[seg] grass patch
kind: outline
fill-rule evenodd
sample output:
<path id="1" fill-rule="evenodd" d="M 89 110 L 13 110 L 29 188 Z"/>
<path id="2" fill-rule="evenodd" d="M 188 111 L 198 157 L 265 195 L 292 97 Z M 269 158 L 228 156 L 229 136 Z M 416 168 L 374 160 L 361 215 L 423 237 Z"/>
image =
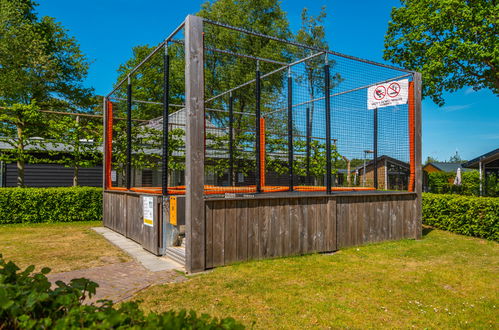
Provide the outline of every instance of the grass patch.
<path id="1" fill-rule="evenodd" d="M 467 327 L 480 328 L 497 326 L 499 299 L 499 255 L 498 243 L 462 236 L 439 230 L 431 230 L 420 241 L 408 240 L 371 245 L 343 250 L 333 255 L 315 255 L 250 262 L 219 268 L 202 275 L 193 277 L 187 282 L 152 287 L 138 294 L 136 298 L 143 301 L 141 307 L 148 311 L 162 311 L 185 308 L 220 317 L 231 316 L 247 325 L 256 322 L 256 328 L 348 327 L 361 328 L 392 327 L 425 327 L 446 328 Z"/>
<path id="2" fill-rule="evenodd" d="M 51 268 L 53 273 L 100 266 L 111 263 L 117 263 L 131 260 L 130 257 L 117 248 L 100 235 L 92 230 L 91 227 L 102 226 L 101 222 L 83 222 L 43 224 L 13 224 L 0 226 L 0 251 L 6 260 L 12 260 L 22 268 L 35 263 L 38 269 L 45 266 Z"/>

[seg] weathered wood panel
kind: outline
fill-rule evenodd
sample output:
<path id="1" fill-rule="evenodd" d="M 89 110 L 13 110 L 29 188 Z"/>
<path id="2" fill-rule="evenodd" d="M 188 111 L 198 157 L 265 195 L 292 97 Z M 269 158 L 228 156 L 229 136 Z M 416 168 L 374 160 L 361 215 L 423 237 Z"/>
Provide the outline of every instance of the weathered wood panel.
<path id="1" fill-rule="evenodd" d="M 214 200 L 205 200 L 206 224 L 207 228 L 212 222 L 212 239 L 207 235 L 206 245 L 207 255 L 207 260 L 213 259 L 212 267 L 228 264 L 238 261 L 254 259 L 261 259 L 310 253 L 332 251 L 336 249 L 336 202 L 328 197 L 316 197 L 312 198 L 289 198 Z M 206 265 L 212 265 L 208 261 Z"/>
<path id="2" fill-rule="evenodd" d="M 143 214 L 143 208 L 142 201 L 140 195 L 127 195 L 127 212 L 126 233 L 126 237 L 127 237 L 141 244 L 143 243 Z"/>
<path id="3" fill-rule="evenodd" d="M 153 215 L 154 219 L 153 226 L 149 226 L 141 225 L 142 229 L 142 243 L 143 248 L 154 254 L 158 255 L 160 254 L 161 238 L 162 211 L 161 198 L 163 197 L 157 196 L 153 196 L 153 206 L 154 204 Z M 139 202 L 140 206 L 137 207 L 138 213 L 136 213 L 134 221 L 137 221 L 138 218 L 141 223 L 143 223 L 143 210 L 142 201 L 139 197 Z"/>

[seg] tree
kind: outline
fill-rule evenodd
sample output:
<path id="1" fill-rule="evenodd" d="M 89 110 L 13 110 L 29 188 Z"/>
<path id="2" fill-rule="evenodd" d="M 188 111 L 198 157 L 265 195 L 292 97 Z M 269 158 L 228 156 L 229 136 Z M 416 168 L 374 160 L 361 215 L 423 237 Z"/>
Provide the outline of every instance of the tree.
<path id="1" fill-rule="evenodd" d="M 452 163 L 461 163 L 466 161 L 462 159 L 457 150 L 456 150 L 455 154 L 449 158 L 449 162 Z"/>
<path id="2" fill-rule="evenodd" d="M 453 92 L 467 86 L 471 86 L 474 90 L 489 89 L 499 96 L 499 29 L 497 25 L 499 14 L 499 6 L 496 0 L 401 0 L 402 7 L 392 9 L 391 18 L 385 40 L 384 59 L 399 65 L 407 69 L 420 71 L 424 82 L 423 87 L 423 95 L 429 97 L 440 106 L 444 105 L 443 91 Z"/>
<path id="3" fill-rule="evenodd" d="M 50 135 L 47 116 L 37 111 L 38 107 L 42 109 L 88 107 L 92 105 L 91 90 L 83 87 L 82 83 L 87 74 L 88 64 L 75 39 L 69 36 L 64 28 L 51 17 L 39 18 L 35 10 L 36 4 L 31 0 L 0 0 L 0 106 L 6 106 L 11 110 L 2 112 L 1 137 L 13 144 L 16 150 L 8 152 L 9 156 L 2 156 L 17 162 L 18 172 L 18 185 L 24 185 L 24 167 L 26 162 L 46 161 L 48 159 L 35 157 L 25 151 L 29 143 L 31 151 L 47 152 L 45 147 L 47 143 L 35 138 L 44 138 Z"/>
<path id="4" fill-rule="evenodd" d="M 425 162 L 425 165 L 431 163 L 438 162 L 438 159 L 436 157 L 428 156 Z"/>

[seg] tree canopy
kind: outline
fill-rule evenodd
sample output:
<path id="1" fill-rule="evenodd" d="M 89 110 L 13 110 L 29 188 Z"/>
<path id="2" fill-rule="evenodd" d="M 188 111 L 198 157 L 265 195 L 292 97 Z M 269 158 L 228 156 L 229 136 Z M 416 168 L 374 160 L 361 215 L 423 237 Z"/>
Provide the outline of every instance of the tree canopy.
<path id="1" fill-rule="evenodd" d="M 470 85 L 474 90 L 489 89 L 495 94 L 499 96 L 499 29 L 497 25 L 499 18 L 499 3 L 495 0 L 401 0 L 402 7 L 393 9 L 385 38 L 384 59 L 400 65 L 407 69 L 416 70 L 422 73 L 423 81 L 423 95 L 429 97 L 440 106 L 444 105 L 443 91 L 453 92 Z"/>
<path id="2" fill-rule="evenodd" d="M 91 105 L 91 89 L 83 87 L 82 83 L 87 74 L 89 64 L 85 57 L 80 50 L 75 38 L 69 36 L 64 28 L 51 17 L 47 16 L 40 18 L 35 11 L 36 4 L 31 0 L 0 0 L 0 103 L 7 106 L 15 104 L 30 104 L 35 101 L 41 107 L 57 106 L 86 107 Z"/>

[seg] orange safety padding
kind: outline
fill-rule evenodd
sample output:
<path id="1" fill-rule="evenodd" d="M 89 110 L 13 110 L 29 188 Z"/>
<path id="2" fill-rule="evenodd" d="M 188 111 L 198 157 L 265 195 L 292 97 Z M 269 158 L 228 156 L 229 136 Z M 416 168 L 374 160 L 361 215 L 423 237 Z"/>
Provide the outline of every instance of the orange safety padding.
<path id="1" fill-rule="evenodd" d="M 409 115 L 408 122 L 409 140 L 410 162 L 410 173 L 408 187 L 408 191 L 413 192 L 415 189 L 415 165 L 416 167 L 415 160 L 415 120 L 414 97 L 414 83 L 409 81 L 408 117 Z"/>
<path id="2" fill-rule="evenodd" d="M 232 187 L 207 185 L 205 188 L 205 195 L 212 195 L 228 193 L 256 193 L 256 186 Z M 161 187 L 132 187 L 130 191 L 143 193 L 156 194 L 161 194 L 162 190 Z M 322 192 L 326 191 L 326 187 L 322 186 L 296 186 L 294 191 L 303 192 Z M 332 187 L 332 191 L 372 191 L 377 189 L 370 187 Z M 261 191 L 266 193 L 277 192 L 285 192 L 289 191 L 289 186 L 263 186 Z M 168 193 L 175 195 L 183 195 L 186 193 L 185 186 L 177 186 L 175 187 L 169 187 Z M 111 187 L 107 190 L 122 191 L 128 191 L 128 189 L 124 187 Z"/>
<path id="3" fill-rule="evenodd" d="M 265 180 L 265 157 L 266 151 L 265 130 L 265 118 L 263 117 L 261 118 L 260 119 L 260 133 L 259 131 L 260 137 L 260 183 L 261 187 L 264 187 L 266 183 Z"/>
<path id="4" fill-rule="evenodd" d="M 106 189 L 112 188 L 111 166 L 112 156 L 112 149 L 113 127 L 113 106 L 111 101 L 107 101 L 106 107 L 107 111 L 106 116 L 106 148 L 105 171 L 105 182 L 104 184 Z"/>

